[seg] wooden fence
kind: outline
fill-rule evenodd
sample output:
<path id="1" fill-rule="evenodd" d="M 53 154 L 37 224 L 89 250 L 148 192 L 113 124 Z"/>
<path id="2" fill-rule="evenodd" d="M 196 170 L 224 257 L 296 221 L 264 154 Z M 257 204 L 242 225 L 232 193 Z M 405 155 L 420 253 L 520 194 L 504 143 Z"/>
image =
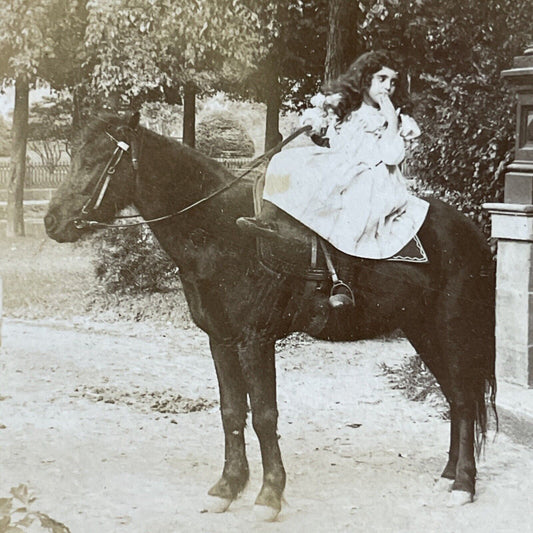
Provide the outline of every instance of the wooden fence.
<path id="1" fill-rule="evenodd" d="M 60 164 L 52 167 L 47 165 L 32 163 L 26 164 L 25 188 L 32 189 L 36 189 L 57 188 L 63 180 L 67 177 L 69 169 L 69 164 Z M 245 171 L 253 160 L 249 158 L 226 158 L 222 159 L 216 159 L 237 175 L 241 172 Z M 9 163 L 0 162 L 0 189 L 8 187 L 10 168 Z M 261 172 L 263 170 L 254 170 L 253 175 L 257 172 Z"/>
<path id="2" fill-rule="evenodd" d="M 53 166 L 30 163 L 26 165 L 26 172 L 24 184 L 26 188 L 57 188 L 61 182 L 68 176 L 69 164 L 62 164 Z M 0 163 L 0 188 L 6 188 L 9 181 L 10 171 L 10 167 L 9 163 Z"/>

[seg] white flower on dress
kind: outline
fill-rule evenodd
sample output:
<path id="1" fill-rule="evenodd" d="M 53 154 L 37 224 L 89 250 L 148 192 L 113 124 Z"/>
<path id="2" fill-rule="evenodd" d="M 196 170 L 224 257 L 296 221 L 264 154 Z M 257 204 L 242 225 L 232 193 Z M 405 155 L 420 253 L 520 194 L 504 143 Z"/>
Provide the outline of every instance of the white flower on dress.
<path id="1" fill-rule="evenodd" d="M 300 118 L 300 124 L 303 126 L 311 125 L 312 129 L 311 133 L 319 134 L 324 127 L 326 126 L 327 122 L 327 113 L 322 109 L 318 107 L 312 107 L 305 110 L 302 114 Z"/>
<path id="2" fill-rule="evenodd" d="M 315 94 L 310 100 L 311 105 L 314 107 L 322 108 L 323 109 L 326 98 L 325 94 L 320 93 Z"/>
<path id="3" fill-rule="evenodd" d="M 336 124 L 337 118 L 333 110 L 338 104 L 342 95 L 338 94 L 333 94 L 326 96 L 322 93 L 318 93 L 309 100 L 312 106 L 304 111 L 300 118 L 300 124 L 303 126 L 310 125 L 312 128 L 311 134 L 321 134 L 323 131 L 331 126 Z"/>
<path id="4" fill-rule="evenodd" d="M 324 100 L 323 107 L 327 106 L 330 108 L 336 109 L 338 106 L 343 97 L 341 93 L 334 93 L 325 97 Z"/>

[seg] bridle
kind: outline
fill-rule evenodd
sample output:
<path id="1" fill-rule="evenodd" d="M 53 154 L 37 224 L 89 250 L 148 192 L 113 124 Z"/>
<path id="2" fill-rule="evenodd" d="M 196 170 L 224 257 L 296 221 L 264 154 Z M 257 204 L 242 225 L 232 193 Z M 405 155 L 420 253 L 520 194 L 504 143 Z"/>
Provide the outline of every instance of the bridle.
<path id="1" fill-rule="evenodd" d="M 294 132 L 274 147 L 255 159 L 245 171 L 234 179 L 205 197 L 173 213 L 143 221 L 126 224 L 110 224 L 89 219 L 100 207 L 113 177 L 120 162 L 126 153 L 130 151 L 132 165 L 135 175 L 135 181 L 138 181 L 139 155 L 139 148 L 133 138 L 129 143 L 118 140 L 106 131 L 106 135 L 116 144 L 115 150 L 106 164 L 101 174 L 92 188 L 89 198 L 82 206 L 79 217 L 73 220 L 74 225 L 78 230 L 90 227 L 124 228 L 158 222 L 172 218 L 182 214 L 209 200 L 227 190 L 243 178 L 264 161 L 290 142 L 303 133 L 310 130 L 312 126 L 303 126 Z M 129 215 L 114 218 L 123 219 L 138 218 L 142 215 Z M 129 128 L 136 135 L 136 130 Z M 87 189 L 91 188 L 89 183 Z"/>
<path id="2" fill-rule="evenodd" d="M 101 205 L 110 183 L 122 158 L 130 149 L 130 145 L 124 141 L 118 140 L 106 130 L 105 133 L 116 145 L 116 147 L 98 179 L 96 180 L 88 199 L 83 205 L 80 212 L 80 217 L 73 220 L 73 223 L 77 229 L 82 229 L 89 226 L 95 226 L 99 225 L 108 226 L 112 226 L 87 218 L 99 209 Z M 131 160 L 134 173 L 137 174 L 138 170 L 138 162 L 137 149 L 135 144 L 131 141 Z M 91 184 L 89 184 L 86 190 L 91 189 Z M 122 218 L 131 218 L 129 217 L 119 217 Z"/>

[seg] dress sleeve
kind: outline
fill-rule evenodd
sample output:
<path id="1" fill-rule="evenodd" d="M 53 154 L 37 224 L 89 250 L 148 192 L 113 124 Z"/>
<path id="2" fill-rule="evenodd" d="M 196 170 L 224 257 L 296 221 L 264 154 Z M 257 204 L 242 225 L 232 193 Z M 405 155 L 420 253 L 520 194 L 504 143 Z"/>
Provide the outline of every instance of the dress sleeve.
<path id="1" fill-rule="evenodd" d="M 383 163 L 389 166 L 399 165 L 405 159 L 405 144 L 407 140 L 413 139 L 419 135 L 420 131 L 415 121 L 410 117 L 402 115 L 398 133 L 391 135 L 385 135 L 386 123 L 383 115 L 371 108 L 364 107 L 360 111 L 353 113 L 351 117 L 337 128 L 330 126 L 327 135 L 329 137 L 332 150 L 344 153 L 359 164 L 366 165 L 370 167 Z"/>
<path id="2" fill-rule="evenodd" d="M 413 140 L 421 135 L 421 132 L 419 127 L 415 120 L 411 116 L 400 114 L 400 135 L 407 141 Z"/>

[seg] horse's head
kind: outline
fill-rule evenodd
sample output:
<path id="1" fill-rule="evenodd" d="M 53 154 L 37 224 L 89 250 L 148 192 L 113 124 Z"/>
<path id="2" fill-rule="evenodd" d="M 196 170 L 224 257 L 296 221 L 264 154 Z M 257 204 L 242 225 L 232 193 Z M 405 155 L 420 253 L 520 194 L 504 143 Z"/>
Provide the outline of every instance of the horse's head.
<path id="1" fill-rule="evenodd" d="M 136 142 L 139 117 L 137 112 L 128 119 L 111 116 L 96 118 L 84 129 L 74 149 L 68 178 L 60 185 L 50 202 L 48 211 L 44 219 L 45 226 L 48 236 L 59 242 L 72 242 L 78 240 L 84 232 L 90 231 L 92 222 L 111 222 L 119 210 L 130 204 L 134 187 L 134 178 L 136 167 Z"/>

